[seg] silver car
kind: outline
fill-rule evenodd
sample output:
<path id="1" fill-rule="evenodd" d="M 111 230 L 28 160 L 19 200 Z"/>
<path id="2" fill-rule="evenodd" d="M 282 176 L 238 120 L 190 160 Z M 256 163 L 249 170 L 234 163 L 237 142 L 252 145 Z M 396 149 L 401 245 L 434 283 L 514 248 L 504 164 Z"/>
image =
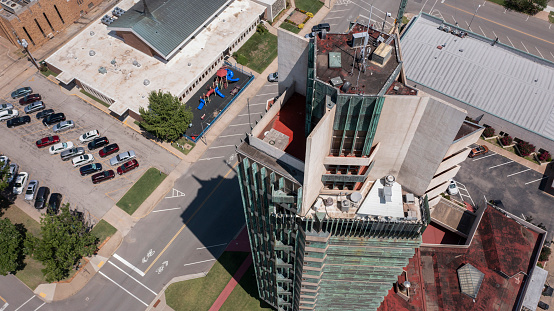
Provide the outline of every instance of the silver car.
<path id="1" fill-rule="evenodd" d="M 85 153 L 85 149 L 82 147 L 76 147 L 63 151 L 60 155 L 61 159 L 64 161 L 68 160 L 75 157 L 82 155 Z"/>
<path id="2" fill-rule="evenodd" d="M 52 128 L 54 133 L 58 133 L 61 132 L 74 128 L 75 126 L 74 122 L 71 120 L 66 120 L 68 121 L 63 121 L 53 126 L 53 128 Z"/>
<path id="3" fill-rule="evenodd" d="M 118 155 L 117 156 L 110 159 L 110 165 L 113 166 L 117 165 L 123 162 L 125 162 L 136 157 L 134 151 L 130 150 L 132 151 L 125 152 Z"/>
<path id="4" fill-rule="evenodd" d="M 26 106 L 25 105 L 24 112 L 28 114 L 31 113 L 44 109 L 45 107 L 44 103 L 41 101 L 35 101 Z"/>
<path id="5" fill-rule="evenodd" d="M 26 190 L 24 199 L 28 201 L 30 201 L 34 200 L 36 195 L 39 184 L 40 183 L 36 180 L 31 180 L 28 185 Z"/>
<path id="6" fill-rule="evenodd" d="M 12 109 L 15 107 L 12 104 L 8 103 L 3 103 L 5 104 L 0 104 L 0 111 L 9 110 L 7 109 Z"/>
<path id="7" fill-rule="evenodd" d="M 10 166 L 8 174 L 8 183 L 11 183 L 16 175 L 18 174 L 19 168 L 18 164 L 14 163 L 11 163 Z"/>
<path id="8" fill-rule="evenodd" d="M 8 167 L 9 162 L 9 158 L 6 156 L 0 156 L 0 163 L 2 164 L 0 168 L 0 170 L 3 170 L 7 165 Z"/>

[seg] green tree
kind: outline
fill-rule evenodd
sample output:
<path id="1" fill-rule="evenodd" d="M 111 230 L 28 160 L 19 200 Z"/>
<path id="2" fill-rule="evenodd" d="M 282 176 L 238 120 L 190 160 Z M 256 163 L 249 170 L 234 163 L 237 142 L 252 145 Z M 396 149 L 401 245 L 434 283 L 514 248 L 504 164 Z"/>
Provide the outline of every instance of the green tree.
<path id="1" fill-rule="evenodd" d="M 9 184 L 7 180 L 8 180 L 9 167 L 8 163 L 6 163 L 2 160 L 0 160 L 0 192 L 6 189 L 7 188 Z"/>
<path id="2" fill-rule="evenodd" d="M 42 238 L 37 238 L 28 234 L 26 245 L 33 257 L 42 263 L 45 267 L 42 271 L 48 282 L 58 281 L 69 276 L 69 273 L 82 257 L 92 255 L 96 249 L 97 242 L 97 238 L 92 235 L 80 216 L 74 211 L 70 211 L 69 204 L 65 204 L 61 209 L 60 215 L 54 215 L 46 214 L 41 220 L 41 234 Z"/>
<path id="3" fill-rule="evenodd" d="M 8 219 L 0 219 L 0 249 L 2 250 L 0 253 L 0 274 L 5 276 L 10 272 L 14 272 L 21 269 L 24 265 L 23 261 L 24 259 L 23 249 L 24 241 L 24 236 L 22 226 L 15 225 Z"/>
<path id="4" fill-rule="evenodd" d="M 506 0 L 504 4 L 506 8 L 531 15 L 534 15 L 546 8 L 548 0 Z"/>
<path id="5" fill-rule="evenodd" d="M 168 92 L 164 93 L 161 91 L 156 92 L 152 91 L 149 95 L 149 105 L 148 109 L 140 108 L 139 111 L 143 121 L 139 123 L 145 130 L 151 133 L 158 138 L 165 141 L 174 141 L 180 138 L 188 128 L 193 118 L 191 109 L 180 102 L 178 98 L 172 95 Z"/>

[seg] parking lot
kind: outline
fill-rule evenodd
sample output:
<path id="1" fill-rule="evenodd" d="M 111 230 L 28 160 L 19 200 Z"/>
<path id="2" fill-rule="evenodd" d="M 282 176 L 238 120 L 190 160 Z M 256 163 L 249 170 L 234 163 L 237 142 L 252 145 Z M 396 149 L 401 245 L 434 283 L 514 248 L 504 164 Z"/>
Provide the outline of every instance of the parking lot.
<path id="1" fill-rule="evenodd" d="M 8 130 L 4 121 L 0 126 L 0 143 L 2 147 L 0 152 L 9 157 L 11 163 L 19 164 L 19 172 L 29 172 L 29 180 L 37 179 L 41 186 L 49 187 L 51 193 L 58 192 L 63 195 L 63 204 L 68 203 L 82 211 L 94 222 L 98 221 L 125 193 L 142 174 L 150 167 L 156 167 L 168 175 L 178 163 L 180 159 L 126 126 L 116 119 L 92 106 L 76 96 L 67 94 L 57 85 L 37 73 L 22 86 L 30 86 L 35 93 L 40 93 L 47 109 L 52 109 L 56 112 L 64 112 L 66 119 L 75 121 L 75 128 L 58 134 L 53 133 L 52 126 L 46 127 L 35 117 L 36 113 L 30 114 L 32 122 Z M 96 163 L 101 163 L 104 170 L 111 169 L 116 170 L 117 166 L 110 166 L 109 160 L 117 154 L 131 150 L 135 151 L 140 167 L 120 176 L 116 173 L 115 178 L 95 185 L 91 181 L 91 176 L 81 177 L 78 168 L 73 167 L 71 161 L 62 161 L 59 154 L 52 155 L 48 152 L 49 147 L 37 148 L 35 142 L 40 139 L 52 135 L 58 135 L 61 142 L 73 142 L 76 147 L 84 147 L 87 154 L 93 154 Z M 95 129 L 99 130 L 101 136 L 106 136 L 111 143 L 117 143 L 121 150 L 102 159 L 98 154 L 100 148 L 90 152 L 85 144 L 80 144 L 78 137 L 84 133 Z M 20 111 L 20 116 L 25 115 L 22 105 L 10 98 L 8 93 L 2 96 Z M 23 195 L 18 195 L 17 205 L 31 204 L 23 201 Z"/>
<path id="2" fill-rule="evenodd" d="M 524 215 L 533 217 L 533 223 L 543 223 L 550 232 L 554 229 L 554 220 L 551 210 L 554 205 L 554 197 L 544 192 L 543 189 L 550 187 L 550 177 L 540 173 L 493 152 L 489 152 L 485 155 L 467 159 L 461 164 L 461 168 L 455 179 L 460 190 L 459 194 L 453 197 L 481 207 L 484 206 L 485 200 L 500 200 L 506 210 L 520 217 Z"/>

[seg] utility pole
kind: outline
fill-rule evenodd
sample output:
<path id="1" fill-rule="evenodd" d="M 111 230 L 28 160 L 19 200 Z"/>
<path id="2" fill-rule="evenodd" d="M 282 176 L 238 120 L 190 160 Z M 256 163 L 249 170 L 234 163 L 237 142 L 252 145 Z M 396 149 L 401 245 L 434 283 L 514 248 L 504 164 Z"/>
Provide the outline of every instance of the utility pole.
<path id="1" fill-rule="evenodd" d="M 28 44 L 26 40 L 24 39 L 20 39 L 15 31 L 13 31 L 13 32 L 17 39 L 18 44 L 22 46 L 28 55 L 31 60 L 31 61 L 40 72 L 40 67 L 28 49 Z"/>
<path id="2" fill-rule="evenodd" d="M 397 17 L 395 23 L 395 25 L 399 31 L 400 26 L 402 23 L 402 21 L 404 14 L 405 9 L 407 4 L 407 0 L 401 0 L 399 6 Z"/>
<path id="3" fill-rule="evenodd" d="M 468 30 L 471 30 L 470 27 L 473 20 L 478 10 L 481 6 L 482 5 L 478 5 L 478 6 L 475 11 L 469 24 L 468 25 Z"/>

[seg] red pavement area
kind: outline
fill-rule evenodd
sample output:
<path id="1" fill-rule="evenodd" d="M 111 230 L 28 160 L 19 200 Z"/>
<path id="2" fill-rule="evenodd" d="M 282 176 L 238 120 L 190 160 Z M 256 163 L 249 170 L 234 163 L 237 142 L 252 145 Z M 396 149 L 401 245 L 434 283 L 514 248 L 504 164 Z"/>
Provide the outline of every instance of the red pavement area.
<path id="1" fill-rule="evenodd" d="M 423 243 L 428 244 L 439 244 L 462 245 L 466 243 L 466 239 L 459 235 L 433 222 L 431 222 L 424 232 L 422 236 Z"/>

